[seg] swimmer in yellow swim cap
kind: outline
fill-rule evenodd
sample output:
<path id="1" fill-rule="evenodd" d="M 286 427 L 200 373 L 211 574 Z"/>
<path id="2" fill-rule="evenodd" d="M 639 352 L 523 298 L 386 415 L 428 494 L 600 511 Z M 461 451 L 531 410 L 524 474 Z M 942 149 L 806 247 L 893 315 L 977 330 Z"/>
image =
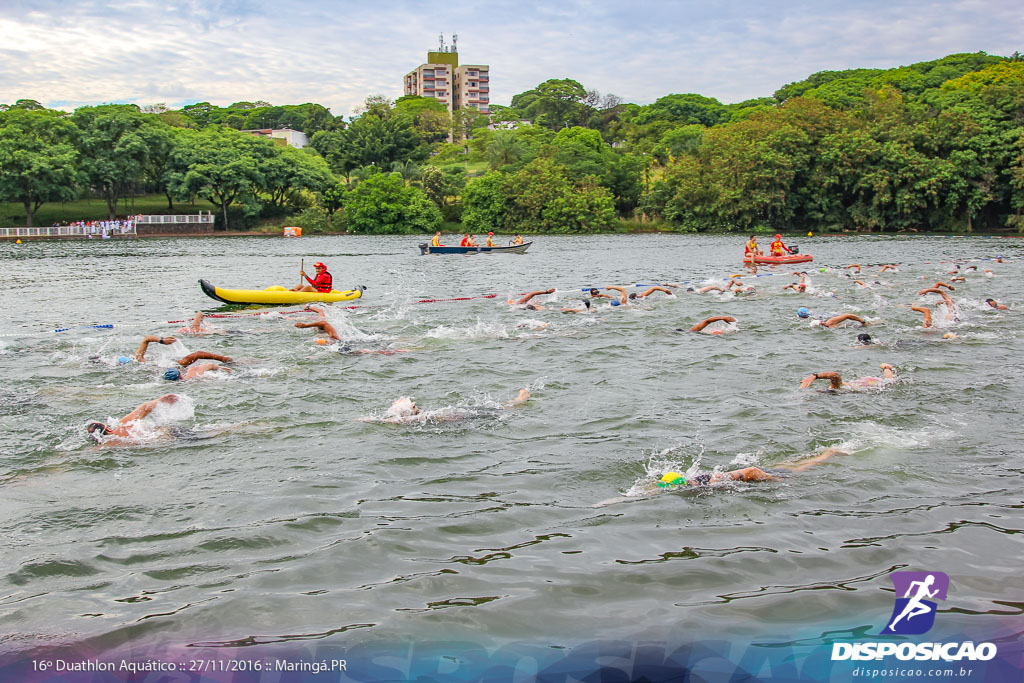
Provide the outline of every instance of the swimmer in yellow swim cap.
<path id="1" fill-rule="evenodd" d="M 658 481 L 657 486 L 661 488 L 669 488 L 673 486 L 687 486 L 687 481 L 679 472 L 668 472 Z"/>
<path id="2" fill-rule="evenodd" d="M 744 481 L 748 482 L 763 481 L 779 481 L 780 478 L 767 473 L 756 467 L 748 467 L 724 472 L 717 472 L 699 473 L 688 480 L 681 474 L 677 472 L 668 472 L 657 483 L 658 488 L 669 488 L 691 486 L 704 486 L 731 481 Z"/>

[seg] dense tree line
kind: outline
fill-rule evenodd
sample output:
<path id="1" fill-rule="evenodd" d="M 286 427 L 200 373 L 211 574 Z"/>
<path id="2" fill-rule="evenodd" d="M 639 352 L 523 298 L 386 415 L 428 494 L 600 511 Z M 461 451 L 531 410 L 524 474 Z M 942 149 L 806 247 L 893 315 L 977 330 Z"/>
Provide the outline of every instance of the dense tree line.
<path id="1" fill-rule="evenodd" d="M 142 191 L 162 191 L 172 203 L 201 196 L 219 206 L 222 226 L 277 214 L 314 229 L 371 232 L 434 231 L 444 221 L 462 221 L 472 231 L 587 232 L 620 228 L 622 218 L 680 231 L 779 230 L 908 230 L 953 231 L 1024 229 L 1024 64 L 1017 55 L 1007 58 L 975 52 L 897 68 L 821 72 L 778 89 L 772 96 L 728 105 L 698 94 L 669 94 L 646 106 L 630 104 L 569 79 L 552 79 L 512 98 L 510 107 L 494 105 L 490 117 L 466 110 L 450 115 L 444 105 L 430 98 L 407 96 L 394 101 L 374 95 L 347 121 L 317 104 L 274 106 L 264 102 L 240 102 L 221 109 L 204 102 L 174 110 L 161 106 L 109 105 L 56 113 L 29 99 L 0 106 L 0 199 L 23 204 L 28 222 L 42 202 L 63 201 L 86 192 L 105 198 L 112 216 L 123 197 Z M 296 151 L 238 131 L 278 126 L 302 130 L 312 138 L 310 148 Z"/>

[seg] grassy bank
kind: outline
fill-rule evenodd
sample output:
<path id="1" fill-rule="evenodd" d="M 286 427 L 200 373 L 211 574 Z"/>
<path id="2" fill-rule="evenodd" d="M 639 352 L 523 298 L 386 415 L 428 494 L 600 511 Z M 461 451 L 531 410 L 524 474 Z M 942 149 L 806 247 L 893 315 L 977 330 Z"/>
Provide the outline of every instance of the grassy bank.
<path id="1" fill-rule="evenodd" d="M 62 222 L 73 222 L 83 220 L 106 220 L 109 216 L 105 199 L 81 199 L 64 203 L 54 202 L 45 204 L 35 213 L 34 226 L 39 227 L 49 226 Z M 217 211 L 217 207 L 204 200 L 197 200 L 194 204 L 186 202 L 175 202 L 173 211 L 168 209 L 166 196 L 160 194 L 136 196 L 133 203 L 130 198 L 127 204 L 119 201 L 117 211 L 118 215 L 140 214 L 193 214 L 199 211 Z M 25 208 L 19 203 L 0 203 L 0 227 L 25 227 Z"/>

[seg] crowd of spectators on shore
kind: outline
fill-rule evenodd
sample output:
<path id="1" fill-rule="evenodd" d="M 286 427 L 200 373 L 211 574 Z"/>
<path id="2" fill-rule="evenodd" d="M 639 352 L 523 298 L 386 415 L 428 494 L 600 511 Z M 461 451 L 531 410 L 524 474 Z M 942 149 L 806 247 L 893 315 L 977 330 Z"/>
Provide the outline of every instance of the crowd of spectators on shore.
<path id="1" fill-rule="evenodd" d="M 91 221 L 76 221 L 72 222 L 64 221 L 54 223 L 53 227 L 67 227 L 76 228 L 75 232 L 79 232 L 90 239 L 96 238 L 107 239 L 114 235 L 136 234 L 136 222 L 142 216 L 130 216 L 122 219 Z"/>

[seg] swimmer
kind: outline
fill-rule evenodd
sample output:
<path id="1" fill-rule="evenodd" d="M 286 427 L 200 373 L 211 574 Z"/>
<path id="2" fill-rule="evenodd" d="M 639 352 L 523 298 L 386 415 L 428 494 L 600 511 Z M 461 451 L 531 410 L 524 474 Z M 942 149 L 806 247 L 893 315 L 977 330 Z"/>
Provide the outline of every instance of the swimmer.
<path id="1" fill-rule="evenodd" d="M 846 313 L 823 320 L 812 321 L 813 325 L 829 328 L 834 328 L 846 321 L 852 321 L 860 323 L 863 326 L 868 326 L 873 324 L 854 314 Z"/>
<path id="2" fill-rule="evenodd" d="M 731 324 L 736 322 L 736 318 L 729 316 L 712 316 L 692 326 L 689 330 L 691 332 L 700 332 L 711 323 L 718 322 L 725 322 L 731 325 Z M 736 331 L 733 329 L 727 329 L 725 330 L 716 330 L 709 332 L 712 334 L 722 334 L 728 331 Z"/>
<path id="3" fill-rule="evenodd" d="M 425 420 L 425 416 L 421 417 L 424 413 L 410 397 L 402 396 L 395 400 L 382 420 L 373 420 L 362 418 L 361 421 L 380 421 L 393 424 L 406 423 Z M 531 398 L 531 393 L 523 387 L 515 398 L 502 404 L 503 408 L 510 408 L 523 404 Z M 454 412 L 448 412 L 432 418 L 437 421 L 455 421 L 461 419 L 465 416 Z"/>
<path id="4" fill-rule="evenodd" d="M 783 290 L 790 289 L 795 289 L 793 290 L 803 293 L 806 289 L 806 272 L 794 272 L 792 275 L 801 277 L 799 283 L 791 283 L 782 287 Z"/>
<path id="5" fill-rule="evenodd" d="M 158 343 L 162 345 L 170 345 L 176 343 L 177 339 L 173 336 L 163 337 L 158 337 L 155 335 L 146 335 L 133 355 L 129 360 L 133 359 L 140 362 L 145 362 L 145 354 L 150 343 Z M 120 357 L 119 362 L 123 359 L 128 357 Z M 128 363 L 128 360 L 123 361 Z"/>
<path id="6" fill-rule="evenodd" d="M 517 300 L 509 300 L 508 304 L 515 305 L 524 305 L 527 310 L 545 310 L 544 307 L 537 304 L 530 304 L 530 300 L 539 295 L 547 294 L 551 294 L 555 292 L 554 287 L 546 290 L 539 290 L 528 293 Z"/>
<path id="7" fill-rule="evenodd" d="M 968 265 L 964 270 L 964 272 L 971 271 L 977 272 L 977 266 L 975 265 Z"/>
<path id="8" fill-rule="evenodd" d="M 919 296 L 934 290 L 940 290 L 940 288 L 944 287 L 951 291 L 955 291 L 955 287 L 944 282 L 940 281 L 935 283 L 933 287 L 920 290 L 918 293 Z"/>
<path id="9" fill-rule="evenodd" d="M 879 368 L 883 370 L 883 378 L 871 377 L 866 377 L 844 382 L 838 373 L 831 371 L 813 373 L 804 378 L 800 384 L 800 388 L 809 388 L 813 383 L 819 379 L 825 379 L 830 381 L 830 389 L 837 390 L 842 388 L 861 389 L 870 387 L 875 385 L 882 379 L 892 379 L 896 377 L 895 369 L 892 365 L 885 363 L 881 363 Z"/>
<path id="10" fill-rule="evenodd" d="M 724 472 L 710 472 L 697 474 L 688 479 L 678 472 L 668 472 L 656 483 L 659 488 L 671 489 L 676 487 L 699 486 L 711 486 L 732 481 L 757 482 L 762 481 L 781 481 L 780 478 L 767 473 L 757 467 L 753 466 Z"/>
<path id="11" fill-rule="evenodd" d="M 183 367 L 187 367 L 198 360 L 215 360 L 223 363 L 227 363 L 233 361 L 231 357 L 204 351 L 196 351 L 174 362 Z M 177 341 L 175 337 L 158 337 L 154 335 L 147 335 L 143 340 L 136 352 L 134 356 L 135 360 L 141 362 L 145 361 L 145 354 L 150 343 L 156 342 L 166 345 L 172 344 Z"/>
<path id="12" fill-rule="evenodd" d="M 992 308 L 998 310 L 1009 310 L 1009 306 L 1002 304 L 991 298 L 985 300 L 988 305 Z"/>
<path id="13" fill-rule="evenodd" d="M 604 290 L 615 290 L 619 292 L 621 296 L 618 301 L 613 300 L 610 302 L 612 306 L 628 305 L 629 298 L 625 288 L 620 286 L 606 286 Z"/>
<path id="14" fill-rule="evenodd" d="M 926 306 L 921 306 L 913 305 L 910 309 L 923 315 L 922 328 L 931 328 L 933 324 L 932 319 L 931 310 Z"/>
<path id="15" fill-rule="evenodd" d="M 301 322 L 298 322 L 293 325 L 297 328 L 316 328 L 328 335 L 328 338 L 333 341 L 341 341 L 341 338 L 334 327 L 324 319 L 305 323 Z M 318 338 L 317 343 L 323 342 L 324 340 Z"/>
<path id="16" fill-rule="evenodd" d="M 846 265 L 845 269 L 853 269 L 854 271 L 855 272 L 859 274 L 861 270 L 861 265 L 859 264 L 851 264 L 847 266 Z"/>
<path id="17" fill-rule="evenodd" d="M 722 293 L 726 291 L 722 287 L 715 285 L 709 285 L 696 290 L 696 293 L 703 294 L 712 291 L 716 291 Z"/>
<path id="18" fill-rule="evenodd" d="M 567 313 L 587 313 L 591 312 L 591 305 L 590 301 L 586 299 L 582 299 L 583 308 L 562 308 L 560 312 Z"/>
<path id="19" fill-rule="evenodd" d="M 669 488 L 691 486 L 707 486 L 734 481 L 754 482 L 767 481 L 783 481 L 780 477 L 772 475 L 757 467 L 752 466 L 735 470 L 721 472 L 699 473 L 688 480 L 678 472 L 667 472 L 656 485 L 660 488 Z M 819 454 L 793 462 L 781 463 L 773 467 L 793 472 L 802 472 L 814 466 L 819 465 L 835 456 L 845 456 L 850 454 L 831 446 Z"/>
<path id="20" fill-rule="evenodd" d="M 728 291 L 732 290 L 735 294 L 746 293 L 753 293 L 757 290 L 752 286 L 745 286 L 739 279 L 731 279 L 725 290 Z"/>
<path id="21" fill-rule="evenodd" d="M 103 422 L 94 421 L 87 425 L 87 432 L 98 442 L 105 442 L 104 436 L 116 437 L 120 441 L 132 439 L 131 428 L 139 421 L 145 418 L 161 404 L 172 405 L 182 398 L 177 394 L 170 393 L 150 401 L 145 402 L 123 417 L 112 428 Z"/>
<path id="22" fill-rule="evenodd" d="M 600 293 L 597 288 L 591 288 L 589 291 L 591 298 L 607 298 L 611 299 L 616 297 L 606 294 Z"/>
<path id="23" fill-rule="evenodd" d="M 313 312 L 318 314 L 318 320 L 307 323 L 295 323 L 294 326 L 298 328 L 316 328 L 328 335 L 329 340 L 334 341 L 340 341 L 341 338 L 334 327 L 327 321 L 325 311 L 321 308 L 314 306 L 307 306 L 305 310 Z M 319 338 L 316 343 L 330 343 Z"/>
<path id="24" fill-rule="evenodd" d="M 176 368 L 169 368 L 163 373 L 164 380 L 173 381 L 193 379 L 205 373 L 220 371 L 231 373 L 232 369 L 217 363 L 202 363 L 204 364 L 191 365 L 186 368 L 184 373 L 180 370 Z"/>
<path id="25" fill-rule="evenodd" d="M 630 299 L 636 299 L 645 298 L 656 292 L 662 292 L 670 296 L 674 296 L 673 292 L 663 286 L 653 286 L 641 293 L 634 294 L 630 294 Z"/>
<path id="26" fill-rule="evenodd" d="M 919 291 L 919 296 L 930 293 L 935 293 L 940 295 L 943 299 L 946 309 L 946 320 L 957 320 L 955 303 L 943 290 L 936 288 L 930 288 Z"/>
<path id="27" fill-rule="evenodd" d="M 900 272 L 896 264 L 887 264 L 881 266 L 880 272 L 884 273 L 889 270 L 896 272 Z"/>
<path id="28" fill-rule="evenodd" d="M 856 342 L 858 345 L 863 346 L 877 345 L 879 342 L 874 341 L 869 334 L 865 333 L 857 334 Z"/>
<path id="29" fill-rule="evenodd" d="M 178 332 L 182 334 L 195 335 L 208 334 L 212 331 L 202 325 L 204 315 L 201 311 L 197 311 L 190 325 L 179 328 Z"/>

